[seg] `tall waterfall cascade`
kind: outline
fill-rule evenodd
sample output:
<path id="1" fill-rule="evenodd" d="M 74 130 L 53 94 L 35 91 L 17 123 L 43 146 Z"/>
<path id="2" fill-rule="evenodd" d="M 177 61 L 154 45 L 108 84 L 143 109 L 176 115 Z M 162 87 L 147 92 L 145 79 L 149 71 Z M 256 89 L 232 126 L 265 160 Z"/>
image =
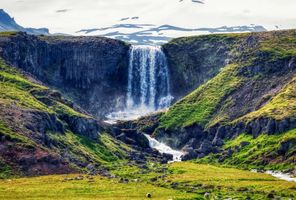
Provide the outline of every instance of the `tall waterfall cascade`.
<path id="1" fill-rule="evenodd" d="M 169 107 L 173 98 L 170 94 L 170 83 L 169 74 L 166 57 L 162 50 L 159 46 L 137 45 L 131 47 L 129 55 L 128 84 L 127 89 L 126 103 L 126 107 L 123 111 L 113 112 L 106 117 L 111 120 L 128 120 L 135 119 L 139 117 L 155 111 L 164 109 Z"/>

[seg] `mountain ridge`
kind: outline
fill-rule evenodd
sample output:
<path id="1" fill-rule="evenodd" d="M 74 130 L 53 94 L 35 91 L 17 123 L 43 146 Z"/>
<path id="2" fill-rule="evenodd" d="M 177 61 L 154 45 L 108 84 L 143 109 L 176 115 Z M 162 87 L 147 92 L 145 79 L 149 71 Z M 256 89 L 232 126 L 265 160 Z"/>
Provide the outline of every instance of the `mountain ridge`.
<path id="1" fill-rule="evenodd" d="M 49 34 L 49 30 L 46 28 L 37 28 L 39 29 L 33 28 L 25 28 L 18 24 L 16 22 L 12 17 L 2 9 L 0 9 L 0 32 L 11 31 L 21 31 L 29 33 L 29 34 L 40 35 L 42 34 L 47 35 Z"/>

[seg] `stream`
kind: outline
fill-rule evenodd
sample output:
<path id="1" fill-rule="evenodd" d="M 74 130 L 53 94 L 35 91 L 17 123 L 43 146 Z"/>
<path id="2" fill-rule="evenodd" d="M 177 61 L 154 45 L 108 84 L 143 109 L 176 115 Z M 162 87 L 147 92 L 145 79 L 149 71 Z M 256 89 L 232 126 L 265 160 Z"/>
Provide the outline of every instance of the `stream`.
<path id="1" fill-rule="evenodd" d="M 185 154 L 184 153 L 180 151 L 174 150 L 172 148 L 165 144 L 158 141 L 150 136 L 146 134 L 144 134 L 149 141 L 149 143 L 150 147 L 155 149 L 159 151 L 160 153 L 164 153 L 173 155 L 173 159 L 172 162 L 179 162 L 181 161 L 181 157 Z"/>
<path id="2" fill-rule="evenodd" d="M 266 171 L 265 173 L 273 176 L 274 177 L 275 177 L 279 179 L 285 180 L 291 182 L 296 182 L 296 178 L 291 177 L 289 174 L 287 174 L 279 172 L 270 171 Z"/>
<path id="3" fill-rule="evenodd" d="M 290 174 L 282 173 L 282 172 L 267 170 L 269 171 L 262 172 L 268 174 L 276 178 L 290 182 L 296 182 L 296 178 L 292 177 Z M 252 170 L 251 171 L 251 172 L 258 173 L 258 170 L 254 169 Z"/>

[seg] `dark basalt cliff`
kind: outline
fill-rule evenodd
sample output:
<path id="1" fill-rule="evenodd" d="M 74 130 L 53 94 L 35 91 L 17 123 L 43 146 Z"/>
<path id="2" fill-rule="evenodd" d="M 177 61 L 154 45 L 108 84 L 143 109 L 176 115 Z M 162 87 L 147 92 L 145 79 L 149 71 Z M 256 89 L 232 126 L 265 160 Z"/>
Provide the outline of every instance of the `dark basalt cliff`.
<path id="1" fill-rule="evenodd" d="M 211 37 L 209 34 L 204 36 L 196 37 L 187 37 L 175 39 L 168 43 L 162 46 L 165 54 L 166 54 L 170 72 L 171 86 L 171 91 L 176 100 L 180 99 L 219 73 L 219 69 L 226 65 L 231 60 L 233 56 L 231 52 L 236 44 L 237 44 L 237 40 L 235 38 L 227 37 Z"/>
<path id="2" fill-rule="evenodd" d="M 24 33 L 17 33 L 0 37 L 0 55 L 6 62 L 27 72 L 34 75 L 38 79 L 49 86 L 60 91 L 84 109 L 93 115 L 99 118 L 103 117 L 110 112 L 122 109 L 125 105 L 127 83 L 129 55 L 129 45 L 121 41 L 100 37 L 36 36 L 28 35 Z M 217 38 L 213 42 L 213 38 L 207 36 L 203 36 L 198 40 L 192 40 L 187 38 L 175 40 L 163 46 L 163 50 L 167 57 L 170 72 L 171 92 L 177 101 L 178 100 L 217 74 L 220 68 L 232 59 L 231 50 L 236 43 L 236 40 L 229 38 Z"/>
<path id="3" fill-rule="evenodd" d="M 129 45 L 121 41 L 99 37 L 84 37 L 40 36 L 40 37 L 28 35 L 24 33 L 17 33 L 6 37 L 0 37 L 0 55 L 6 62 L 27 72 L 32 74 L 44 83 L 60 91 L 67 96 L 84 109 L 95 116 L 102 117 L 107 113 L 121 108 L 124 106 L 127 82 L 128 58 Z"/>

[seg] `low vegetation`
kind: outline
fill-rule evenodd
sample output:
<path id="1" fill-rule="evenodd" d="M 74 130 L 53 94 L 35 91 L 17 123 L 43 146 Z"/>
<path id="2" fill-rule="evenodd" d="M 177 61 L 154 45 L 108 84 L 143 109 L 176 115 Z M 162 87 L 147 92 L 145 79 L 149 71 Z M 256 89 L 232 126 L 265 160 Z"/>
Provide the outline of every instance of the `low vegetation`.
<path id="1" fill-rule="evenodd" d="M 225 199 L 229 198 L 236 199 L 265 199 L 274 198 L 287 199 L 295 197 L 296 193 L 295 189 L 296 183 L 294 182 L 288 182 L 274 178 L 267 174 L 255 173 L 231 168 L 215 167 L 217 166 L 195 164 L 193 163 L 184 162 L 182 163 L 174 163 L 170 168 L 174 174 L 168 176 L 167 179 L 173 183 L 178 181 L 180 184 L 180 188 L 184 188 L 190 189 L 202 194 L 209 193 L 210 199 Z"/>
<path id="2" fill-rule="evenodd" d="M 6 31 L 4 32 L 0 32 L 0 36 L 4 37 L 16 35 L 17 33 L 17 31 Z"/>
<path id="3" fill-rule="evenodd" d="M 168 189 L 154 186 L 150 184 L 139 182 L 131 182 L 127 184 L 123 183 L 118 183 L 118 180 L 114 179 L 110 180 L 99 176 L 90 179 L 86 178 L 83 180 L 68 180 L 72 178 L 78 177 L 78 175 L 63 175 L 59 176 L 49 176 L 34 178 L 26 178 L 6 180 L 0 182 L 0 198 L 14 200 L 19 199 L 30 200 L 28 199 L 47 200 L 57 199 L 61 200 L 84 199 L 92 199 L 109 200 L 113 199 L 124 200 L 132 200 L 147 199 L 145 194 L 149 193 L 152 194 L 152 199 L 160 200 L 175 199 L 194 199 L 194 194 L 187 193 L 172 189 Z"/>
<path id="4" fill-rule="evenodd" d="M 84 136 L 77 135 L 70 132 L 63 134 L 53 133 L 49 133 L 49 137 L 56 142 L 56 146 L 52 148 L 59 153 L 64 146 L 68 148 L 67 150 L 71 157 L 83 162 L 87 163 L 89 159 L 93 163 L 104 165 L 104 167 L 111 167 L 117 162 L 122 163 L 127 157 L 127 152 L 133 150 L 123 143 L 117 141 L 109 135 L 103 132 L 99 137 L 100 137 L 98 141 L 94 141 Z"/>
<path id="5" fill-rule="evenodd" d="M 270 101 L 259 109 L 255 111 L 249 113 L 241 118 L 237 120 L 244 121 L 250 121 L 257 118 L 262 117 L 273 118 L 271 119 L 281 120 L 289 118 L 296 118 L 296 77 L 294 77 L 289 83 L 284 86 L 283 87 L 276 95 L 272 97 Z"/>
<path id="6" fill-rule="evenodd" d="M 280 180 L 266 174 L 250 172 L 251 169 L 266 170 L 285 170 L 289 172 L 295 171 L 296 149 L 296 129 L 270 135 L 263 132 L 252 135 L 242 131 L 226 138 L 213 153 L 191 162 L 182 162 L 165 165 L 138 159 L 134 161 L 130 160 L 130 155 L 136 151 L 131 147 L 115 139 L 104 130 L 91 139 L 72 127 L 76 119 L 95 120 L 60 94 L 42 85 L 32 78 L 9 66 L 0 59 L 0 142 L 0 147 L 6 150 L 0 152 L 0 199 L 83 199 L 146 199 L 146 194 L 151 193 L 153 199 L 245 199 L 292 199 L 296 197 L 296 183 Z M 171 41 L 172 45 L 198 42 L 205 39 L 216 44 L 223 49 L 228 40 L 235 41 L 233 51 L 226 51 L 230 56 L 229 62 L 224 61 L 223 68 L 216 68 L 206 76 L 218 74 L 172 106 L 167 112 L 156 115 L 147 120 L 143 119 L 138 122 L 141 129 L 151 131 L 155 129 L 169 130 L 168 134 L 177 134 L 191 126 L 198 125 L 206 130 L 216 125 L 232 125 L 239 122 L 248 123 L 260 118 L 266 118 L 279 121 L 296 118 L 296 81 L 294 69 L 290 69 L 296 57 L 296 46 L 295 31 L 288 31 L 285 37 L 280 34 L 228 34 L 183 38 Z M 93 174 L 94 169 L 98 170 L 103 176 L 71 174 L 20 178 L 25 170 L 18 166 L 27 162 L 32 165 L 30 161 L 41 154 L 49 154 L 44 160 L 54 157 L 53 161 L 49 160 L 50 164 L 63 160 L 62 164 L 73 169 L 71 173 L 78 172 Z M 18 162 L 12 162 L 13 155 L 23 150 L 24 154 Z M 180 70 L 190 70 L 181 59 Z M 286 71 L 281 71 L 280 63 L 288 67 Z M 211 146 L 212 138 L 204 144 Z M 45 122 L 46 126 L 38 127 L 41 122 Z M 84 123 L 76 129 L 84 129 Z M 205 62 L 210 65 L 211 58 Z M 15 33 L 0 33 L 10 35 Z"/>
<path id="7" fill-rule="evenodd" d="M 113 173 L 117 175 L 110 179 L 101 176 L 77 175 L 73 175 L 47 176 L 32 178 L 8 179 L 0 181 L 0 198 L 13 200 L 21 198 L 25 200 L 28 199 L 83 199 L 116 199 L 120 200 L 135 199 L 147 199 L 146 194 L 151 194 L 153 199 L 165 200 L 170 199 L 178 200 L 203 199 L 225 199 L 229 198 L 236 199 L 261 199 L 280 198 L 284 200 L 294 198 L 296 194 L 295 188 L 296 183 L 280 180 L 266 174 L 257 173 L 230 168 L 226 168 L 207 165 L 197 164 L 189 162 L 184 162 L 180 163 L 174 163 L 167 166 L 160 165 L 153 163 L 148 164 L 149 167 L 145 170 L 127 165 L 123 168 L 117 168 Z"/>

